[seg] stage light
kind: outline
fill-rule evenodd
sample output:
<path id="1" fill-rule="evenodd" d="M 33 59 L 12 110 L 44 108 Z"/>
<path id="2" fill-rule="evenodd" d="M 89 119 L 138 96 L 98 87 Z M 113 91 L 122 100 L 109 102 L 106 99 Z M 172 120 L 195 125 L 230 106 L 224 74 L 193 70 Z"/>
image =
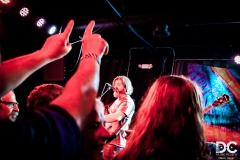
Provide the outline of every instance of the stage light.
<path id="1" fill-rule="evenodd" d="M 10 0 L 1 0 L 2 3 L 6 4 L 10 3 Z"/>
<path id="2" fill-rule="evenodd" d="M 29 9 L 25 7 L 21 9 L 20 12 L 19 12 L 22 17 L 26 17 L 29 13 Z"/>
<path id="3" fill-rule="evenodd" d="M 40 18 L 37 22 L 36 25 L 39 27 L 43 27 L 45 25 L 46 21 L 44 18 Z"/>
<path id="4" fill-rule="evenodd" d="M 233 59 L 236 64 L 240 64 L 240 55 L 235 55 L 233 58 Z"/>
<path id="5" fill-rule="evenodd" d="M 168 30 L 168 25 L 160 24 L 158 25 L 157 25 L 155 30 L 153 31 L 153 35 L 156 37 L 161 38 L 165 38 L 170 36 L 170 32 Z"/>
<path id="6" fill-rule="evenodd" d="M 50 27 L 48 31 L 49 34 L 51 35 L 55 33 L 57 29 L 58 28 L 54 25 Z"/>

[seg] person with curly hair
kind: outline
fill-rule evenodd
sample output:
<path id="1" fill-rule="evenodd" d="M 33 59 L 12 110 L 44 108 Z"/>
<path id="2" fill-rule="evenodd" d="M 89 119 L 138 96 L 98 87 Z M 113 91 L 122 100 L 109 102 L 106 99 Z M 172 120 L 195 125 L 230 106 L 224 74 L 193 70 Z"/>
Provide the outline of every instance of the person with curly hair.
<path id="1" fill-rule="evenodd" d="M 39 107 L 43 107 L 49 105 L 51 101 L 60 95 L 63 91 L 64 87 L 58 84 L 52 83 L 48 83 L 46 84 L 42 84 L 35 87 L 34 88 L 30 93 L 27 98 L 27 108 L 31 110 L 32 109 Z"/>

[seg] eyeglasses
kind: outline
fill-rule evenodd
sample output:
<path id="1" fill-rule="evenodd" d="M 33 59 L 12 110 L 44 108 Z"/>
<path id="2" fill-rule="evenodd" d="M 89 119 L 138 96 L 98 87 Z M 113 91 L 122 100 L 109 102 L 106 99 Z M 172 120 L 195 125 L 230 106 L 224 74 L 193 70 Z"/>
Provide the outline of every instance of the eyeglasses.
<path id="1" fill-rule="evenodd" d="M 17 105 L 20 103 L 16 102 L 2 101 L 0 99 L 0 103 L 6 104 L 7 105 L 11 108 L 14 108 L 15 105 L 19 106 Z"/>

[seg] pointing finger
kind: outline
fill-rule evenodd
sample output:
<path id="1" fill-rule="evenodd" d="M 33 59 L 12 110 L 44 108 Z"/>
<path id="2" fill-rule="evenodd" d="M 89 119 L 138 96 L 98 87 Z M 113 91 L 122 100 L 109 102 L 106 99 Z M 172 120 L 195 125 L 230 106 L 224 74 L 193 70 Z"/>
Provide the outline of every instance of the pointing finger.
<path id="1" fill-rule="evenodd" d="M 83 37 L 89 35 L 93 34 L 92 33 L 93 28 L 95 24 L 95 22 L 93 19 L 88 25 L 85 30 L 84 33 Z"/>
<path id="2" fill-rule="evenodd" d="M 67 25 L 65 29 L 64 30 L 63 34 L 67 36 L 68 37 L 69 37 L 72 31 L 74 25 L 74 21 L 72 20 L 70 20 Z"/>
<path id="3" fill-rule="evenodd" d="M 108 45 L 107 41 L 105 41 L 105 48 L 104 55 L 107 55 L 109 51 L 109 43 Z"/>

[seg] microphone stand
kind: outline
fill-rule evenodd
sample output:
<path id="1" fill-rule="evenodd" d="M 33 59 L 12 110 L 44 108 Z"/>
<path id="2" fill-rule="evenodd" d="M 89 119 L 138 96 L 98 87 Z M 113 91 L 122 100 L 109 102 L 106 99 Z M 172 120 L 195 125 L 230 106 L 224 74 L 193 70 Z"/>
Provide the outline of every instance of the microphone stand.
<path id="1" fill-rule="evenodd" d="M 106 84 L 105 84 L 100 97 L 99 100 L 101 100 L 102 96 L 106 94 L 111 88 L 109 85 L 107 89 L 105 92 L 103 92 L 106 86 Z"/>

